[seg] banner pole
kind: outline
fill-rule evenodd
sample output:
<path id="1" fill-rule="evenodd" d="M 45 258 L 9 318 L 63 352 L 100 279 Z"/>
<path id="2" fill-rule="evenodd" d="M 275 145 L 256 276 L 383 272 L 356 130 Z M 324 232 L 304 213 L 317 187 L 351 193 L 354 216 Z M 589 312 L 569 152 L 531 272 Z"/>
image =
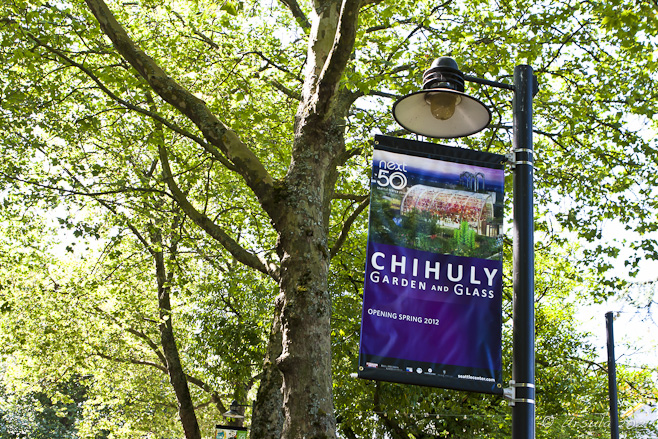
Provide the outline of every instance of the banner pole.
<path id="1" fill-rule="evenodd" d="M 514 159 L 513 226 L 513 282 L 514 298 L 513 321 L 513 366 L 512 377 L 515 382 L 516 398 L 512 410 L 512 439 L 535 439 L 535 374 L 534 363 L 535 359 L 534 302 L 534 226 L 533 203 L 533 157 L 532 134 L 532 102 L 537 86 L 532 67 L 521 64 L 514 69 L 513 135 Z"/>

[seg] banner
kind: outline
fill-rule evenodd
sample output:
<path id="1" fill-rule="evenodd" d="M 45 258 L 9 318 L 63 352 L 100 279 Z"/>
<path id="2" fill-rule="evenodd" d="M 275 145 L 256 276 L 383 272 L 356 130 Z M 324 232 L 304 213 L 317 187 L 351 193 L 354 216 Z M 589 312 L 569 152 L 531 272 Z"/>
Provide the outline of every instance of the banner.
<path id="1" fill-rule="evenodd" d="M 248 435 L 248 431 L 247 428 L 243 427 L 232 426 L 216 425 L 216 439 L 247 439 Z"/>
<path id="2" fill-rule="evenodd" d="M 372 170 L 370 214 L 358 374 L 361 378 L 488 393 L 502 394 L 501 337 L 502 275 L 502 235 L 505 156 L 376 135 Z"/>

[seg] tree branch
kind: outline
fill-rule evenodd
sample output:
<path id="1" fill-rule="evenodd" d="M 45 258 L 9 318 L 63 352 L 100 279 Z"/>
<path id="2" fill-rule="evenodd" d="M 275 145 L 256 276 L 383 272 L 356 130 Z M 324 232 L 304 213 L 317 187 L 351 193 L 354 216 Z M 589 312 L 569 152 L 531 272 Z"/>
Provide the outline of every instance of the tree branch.
<path id="1" fill-rule="evenodd" d="M 373 90 L 372 90 L 367 93 L 368 96 L 375 96 L 382 97 L 390 99 L 394 99 L 396 100 L 400 98 L 402 96 L 395 94 L 393 94 L 385 92 Z"/>
<path id="2" fill-rule="evenodd" d="M 92 198 L 102 206 L 118 217 L 124 217 L 126 226 L 141 243 L 148 252 L 153 256 L 153 249 L 150 243 L 146 239 L 132 223 L 129 218 L 119 214 L 119 213 L 111 204 L 100 198 L 99 199 L 97 193 L 91 193 L 87 192 L 84 195 L 93 197 Z M 81 186 L 86 189 L 86 186 L 67 169 L 66 171 L 69 175 L 75 182 Z M 156 352 L 159 353 L 156 348 Z M 147 337 L 146 339 L 150 341 Z"/>
<path id="3" fill-rule="evenodd" d="M 156 274 L 158 299 L 160 340 L 166 362 L 170 383 L 174 391 L 178 405 L 178 413 L 186 438 L 195 439 L 201 439 L 201 434 L 186 375 L 184 371 L 173 328 L 171 302 L 170 298 L 171 290 L 171 282 L 174 275 L 173 271 L 167 271 L 164 255 L 164 243 L 159 223 L 152 222 L 151 239 L 154 244 L 159 246 L 161 250 L 154 252 L 153 257 Z M 169 247 L 170 262 L 175 259 L 177 252 L 177 238 L 174 231 L 172 242 Z M 167 228 L 171 230 L 177 230 L 179 219 L 177 215 L 173 219 L 172 227 Z"/>
<path id="4" fill-rule="evenodd" d="M 291 90 L 282 84 L 278 81 L 274 80 L 271 80 L 270 83 L 273 87 L 280 91 L 288 97 L 297 101 L 301 101 L 301 97 L 300 93 Z"/>
<path id="5" fill-rule="evenodd" d="M 356 202 L 360 202 L 364 200 L 364 199 L 368 197 L 368 195 L 347 194 L 341 193 L 335 193 L 333 197 L 333 199 L 342 200 L 351 200 Z"/>
<path id="6" fill-rule="evenodd" d="M 361 4 L 361 0 L 343 0 L 340 11 L 339 20 L 333 45 L 329 53 L 319 78 L 318 87 L 318 101 L 322 109 L 322 103 L 328 103 L 336 93 L 337 87 L 347 64 L 352 54 L 356 36 L 359 9 Z"/>
<path id="7" fill-rule="evenodd" d="M 72 59 L 62 52 L 46 44 L 32 34 L 28 33 L 26 34 L 37 44 L 63 60 L 68 64 L 78 69 L 88 76 L 100 89 L 104 93 L 111 99 L 128 109 L 147 116 L 166 126 L 173 131 L 193 141 L 201 146 L 215 158 L 229 169 L 235 170 L 234 166 L 218 151 L 201 138 L 187 131 L 152 111 L 147 110 L 122 99 L 103 84 L 97 76 L 90 70 Z"/>
<path id="8" fill-rule="evenodd" d="M 240 140 L 236 134 L 222 123 L 210 110 L 204 102 L 167 75 L 159 65 L 136 45 L 116 19 L 103 0 L 84 0 L 98 21 L 103 32 L 109 37 L 118 53 L 133 66 L 159 96 L 191 120 L 200 130 L 208 142 L 222 151 L 235 166 L 235 171 L 241 175 L 260 200 L 264 207 L 272 213 L 276 213 L 276 209 L 272 201 L 274 180 L 254 153 Z"/>
<path id="9" fill-rule="evenodd" d="M 166 360 L 163 354 L 159 349 L 158 345 L 145 334 L 144 333 L 133 328 L 127 328 L 122 325 L 119 320 L 110 313 L 103 310 L 100 307 L 96 306 L 92 308 L 97 312 L 107 317 L 118 326 L 124 329 L 129 332 L 129 333 L 146 342 L 146 343 L 151 349 L 158 358 L 162 364 L 165 369 L 164 370 L 166 373 Z"/>
<path id="10" fill-rule="evenodd" d="M 375 5 L 383 2 L 385 0 L 363 0 L 361 6 L 362 7 L 370 6 L 371 5 Z"/>
<path id="11" fill-rule="evenodd" d="M 187 380 L 209 394 L 211 398 L 210 403 L 214 404 L 220 413 L 223 413 L 227 411 L 225 406 L 224 406 L 218 393 L 211 388 L 208 384 L 201 380 L 186 373 Z"/>
<path id="12" fill-rule="evenodd" d="M 306 30 L 310 29 L 311 26 L 306 16 L 302 10 L 300 6 L 296 0 L 280 0 L 291 12 L 293 16 L 301 27 Z"/>
<path id="13" fill-rule="evenodd" d="M 158 345 L 154 342 L 145 334 L 132 328 L 126 328 L 127 331 L 140 339 L 144 340 L 147 344 L 153 351 L 157 355 L 159 360 L 161 361 L 163 365 L 167 364 L 163 353 L 159 349 Z M 165 369 L 166 373 L 166 366 Z"/>
<path id="14" fill-rule="evenodd" d="M 158 144 L 161 164 L 163 171 L 163 177 L 177 203 L 189 218 L 216 240 L 234 257 L 243 264 L 270 276 L 274 279 L 278 281 L 278 266 L 269 262 L 248 251 L 241 246 L 208 217 L 196 209 L 190 202 L 178 186 L 173 178 L 169 163 L 167 152 L 163 144 Z"/>
<path id="15" fill-rule="evenodd" d="M 118 358 L 114 357 L 101 353 L 95 353 L 95 355 L 104 359 L 120 363 L 128 363 L 138 365 L 142 365 L 146 366 L 153 367 L 167 374 L 167 367 L 151 362 L 142 360 L 138 360 L 129 358 Z"/>
<path id="16" fill-rule="evenodd" d="M 63 195 L 72 195 L 74 196 L 79 195 L 93 197 L 98 197 L 106 195 L 114 195 L 133 192 L 150 193 L 155 193 L 170 196 L 167 193 L 157 189 L 132 187 L 126 187 L 119 189 L 103 191 L 91 192 L 78 191 L 71 189 L 67 189 L 60 187 L 47 185 L 31 180 L 21 179 L 12 174 L 0 173 L 4 177 L 10 180 L 44 189 L 56 191 Z"/>
<path id="17" fill-rule="evenodd" d="M 341 231 L 333 246 L 330 251 L 330 256 L 333 258 L 337 253 L 340 249 L 344 243 L 349 233 L 350 228 L 354 222 L 367 206 L 369 205 L 370 199 L 368 196 L 364 196 L 364 198 L 361 202 L 345 221 Z"/>

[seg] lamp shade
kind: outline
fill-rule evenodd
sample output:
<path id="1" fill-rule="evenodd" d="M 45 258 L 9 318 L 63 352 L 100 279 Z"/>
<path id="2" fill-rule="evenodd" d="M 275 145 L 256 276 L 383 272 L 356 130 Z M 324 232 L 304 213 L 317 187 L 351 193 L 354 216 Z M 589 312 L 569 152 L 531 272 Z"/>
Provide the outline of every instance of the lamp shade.
<path id="1" fill-rule="evenodd" d="M 481 101 L 462 92 L 446 88 L 432 88 L 412 93 L 398 100 L 393 107 L 393 115 L 397 123 L 409 131 L 428 137 L 441 138 L 454 138 L 468 136 L 484 129 L 491 120 L 491 114 L 488 108 Z M 428 96 L 447 93 L 458 97 L 452 116 L 444 120 L 438 119 L 433 116 L 428 100 Z"/>
<path id="2" fill-rule="evenodd" d="M 240 406 L 237 402 L 238 401 L 232 401 L 231 405 L 230 406 L 230 410 L 224 413 L 223 412 L 223 416 L 229 418 L 240 419 L 245 418 L 245 416 L 238 412 L 238 410 Z"/>
<path id="3" fill-rule="evenodd" d="M 223 416 L 228 418 L 241 419 L 245 418 L 245 416 L 240 414 L 240 413 L 235 410 L 232 409 L 228 411 L 224 413 L 223 412 Z"/>

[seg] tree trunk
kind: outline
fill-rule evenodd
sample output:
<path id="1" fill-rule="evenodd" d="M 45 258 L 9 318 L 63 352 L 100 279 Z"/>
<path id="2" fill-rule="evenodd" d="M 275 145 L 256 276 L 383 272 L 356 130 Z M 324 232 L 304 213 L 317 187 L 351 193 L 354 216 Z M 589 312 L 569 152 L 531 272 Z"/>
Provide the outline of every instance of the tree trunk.
<path id="1" fill-rule="evenodd" d="M 280 336 L 273 333 L 272 343 L 280 337 L 281 349 L 271 346 L 270 355 L 280 353 L 275 361 L 280 376 L 267 365 L 260 385 L 266 388 L 259 396 L 273 399 L 258 402 L 271 407 L 270 419 L 279 420 L 279 411 L 270 405 L 277 400 L 278 379 L 282 379 L 280 386 L 284 419 L 280 437 L 287 439 L 314 439 L 335 438 L 336 425 L 333 404 L 331 358 L 331 299 L 327 288 L 330 253 L 327 240 L 332 196 L 337 178 L 337 167 L 345 151 L 344 137 L 345 119 L 350 102 L 340 96 L 340 82 L 353 50 L 361 0 L 317 0 L 314 4 L 302 98 L 297 114 L 291 163 L 284 181 L 275 181 L 251 149 L 213 114 L 205 103 L 170 77 L 132 41 L 102 0 L 85 0 L 103 30 L 118 51 L 149 84 L 156 93 L 195 124 L 206 140 L 199 143 L 209 155 L 240 174 L 270 217 L 278 234 L 277 252 L 280 260 L 279 268 L 243 248 L 217 224 L 196 209 L 176 183 L 168 161 L 168 150 L 161 144 L 159 150 L 164 179 L 178 205 L 196 224 L 223 245 L 237 260 L 278 280 L 281 294 L 274 329 L 280 325 Z M 181 411 L 181 417 L 190 415 L 191 434 L 198 430 L 197 422 L 192 423 L 193 408 L 183 404 L 189 395 L 186 381 L 175 382 L 172 376 Z M 170 374 L 179 373 L 180 363 L 172 338 L 167 361 L 171 361 Z M 165 320 L 162 324 L 163 344 L 172 322 Z M 259 422 L 266 419 L 260 411 Z"/>
<path id="2" fill-rule="evenodd" d="M 309 438 L 335 438 L 336 426 L 333 403 L 331 359 L 331 299 L 328 289 L 330 254 L 327 241 L 330 205 L 337 176 L 336 170 L 337 160 L 345 150 L 342 116 L 324 122 L 307 120 L 302 134 L 298 137 L 293 151 L 294 161 L 286 178 L 287 190 L 281 201 L 284 214 L 276 225 L 280 231 L 278 251 L 281 259 L 280 286 L 283 301 L 280 314 L 282 351 L 276 362 L 283 376 L 282 392 L 285 421 L 281 437 L 288 439 Z"/>
<path id="3" fill-rule="evenodd" d="M 327 280 L 329 261 L 325 229 L 322 225 L 322 215 L 317 203 L 305 203 L 310 198 L 318 197 L 316 185 L 301 185 L 290 194 L 287 204 L 300 204 L 298 213 L 290 214 L 288 232 L 281 237 L 280 248 L 283 253 L 281 269 L 281 290 L 285 296 L 281 313 L 282 351 L 276 363 L 283 375 L 283 403 L 285 418 L 282 437 L 287 439 L 308 438 L 335 438 L 335 422 L 333 411 L 330 332 L 331 302 L 327 286 Z"/>
<path id="4" fill-rule="evenodd" d="M 280 312 L 284 297 L 280 296 L 276 299 L 275 314 L 269 338 L 267 350 L 257 396 L 253 409 L 250 437 L 251 439 L 272 438 L 281 438 L 284 421 L 282 387 L 283 379 L 275 360 L 282 354 Z"/>
<path id="5" fill-rule="evenodd" d="M 332 439 L 336 437 L 336 424 L 333 401 L 331 360 L 331 297 L 328 290 L 328 276 L 331 256 L 328 245 L 328 235 L 331 204 L 337 179 L 337 167 L 345 152 L 345 119 L 351 102 L 349 93 L 340 93 L 340 80 L 353 49 L 360 0 L 321 0 L 315 2 L 307 56 L 307 66 L 301 100 L 296 117 L 292 160 L 281 191 L 278 211 L 270 210 L 279 239 L 277 250 L 281 262 L 279 275 L 282 306 L 280 315 L 282 351 L 276 362 L 283 377 L 282 387 L 283 405 L 285 419 L 281 437 L 285 439 Z"/>
<path id="6" fill-rule="evenodd" d="M 160 250 L 153 253 L 156 264 L 156 274 L 158 286 L 158 302 L 160 313 L 160 321 L 159 328 L 162 348 L 167 363 L 166 367 L 170 378 L 170 382 L 175 393 L 178 405 L 178 414 L 183 427 L 186 439 L 202 439 L 186 376 L 183 370 L 173 331 L 170 297 L 170 289 L 167 285 L 169 280 L 166 271 L 163 254 Z M 155 242 L 161 245 L 162 241 L 160 234 L 155 232 Z"/>

